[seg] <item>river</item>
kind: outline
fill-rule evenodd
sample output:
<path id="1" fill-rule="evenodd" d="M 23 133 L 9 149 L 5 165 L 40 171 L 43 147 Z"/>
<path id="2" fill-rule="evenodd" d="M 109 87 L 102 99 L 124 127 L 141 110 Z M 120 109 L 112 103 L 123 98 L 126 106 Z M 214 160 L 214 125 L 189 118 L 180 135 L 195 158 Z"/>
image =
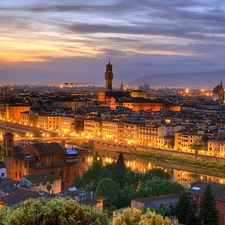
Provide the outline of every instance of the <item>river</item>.
<path id="1" fill-rule="evenodd" d="M 202 167 L 190 165 L 183 165 L 176 162 L 170 162 L 155 160 L 151 159 L 139 158 L 130 154 L 125 154 L 124 152 L 124 157 L 126 166 L 131 168 L 134 171 L 145 173 L 147 169 L 148 170 L 155 168 L 161 168 L 167 172 L 171 175 L 171 179 L 178 182 L 186 187 L 189 187 L 191 182 L 194 182 L 200 180 L 211 181 L 219 183 L 225 183 L 225 171 L 220 170 L 216 169 Z M 96 151 L 102 156 L 104 163 L 110 163 L 117 160 L 118 156 L 118 152 L 112 151 L 103 150 L 95 150 L 87 156 L 86 161 L 88 165 L 91 165 L 93 158 L 93 153 Z M 0 140 L 2 140 L 2 135 L 5 131 L 0 130 Z M 70 147 L 72 146 L 67 146 Z"/>
<path id="2" fill-rule="evenodd" d="M 171 179 L 178 182 L 186 187 L 189 187 L 191 182 L 199 181 L 200 180 L 211 181 L 219 183 L 225 183 L 225 171 L 215 169 L 200 167 L 198 166 L 182 165 L 175 162 L 169 162 L 150 159 L 139 158 L 135 156 L 128 154 L 124 154 L 124 158 L 126 166 L 129 167 L 134 171 L 145 173 L 148 170 L 155 168 L 161 168 L 165 171 L 171 175 Z M 98 152 L 102 157 L 104 163 L 111 163 L 117 160 L 119 152 L 108 151 L 106 150 L 96 150 L 87 157 L 87 161 L 88 165 L 92 165 L 93 156 L 94 152 Z"/>

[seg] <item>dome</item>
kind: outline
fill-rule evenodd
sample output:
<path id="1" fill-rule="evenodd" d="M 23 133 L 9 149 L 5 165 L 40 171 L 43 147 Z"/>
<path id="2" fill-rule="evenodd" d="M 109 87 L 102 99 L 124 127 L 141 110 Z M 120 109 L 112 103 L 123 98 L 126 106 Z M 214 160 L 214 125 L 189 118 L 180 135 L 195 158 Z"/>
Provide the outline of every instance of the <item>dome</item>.
<path id="1" fill-rule="evenodd" d="M 212 93 L 215 95 L 218 95 L 219 93 L 220 85 L 218 85 L 213 89 Z"/>

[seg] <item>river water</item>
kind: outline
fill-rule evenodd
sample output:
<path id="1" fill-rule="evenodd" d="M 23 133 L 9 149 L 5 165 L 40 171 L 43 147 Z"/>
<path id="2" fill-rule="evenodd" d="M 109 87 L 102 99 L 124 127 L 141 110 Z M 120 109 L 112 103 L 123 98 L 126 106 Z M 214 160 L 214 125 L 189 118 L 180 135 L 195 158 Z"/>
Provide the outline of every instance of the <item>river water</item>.
<path id="1" fill-rule="evenodd" d="M 148 170 L 155 168 L 161 168 L 167 172 L 171 175 L 171 179 L 178 182 L 186 187 L 189 187 L 191 182 L 199 181 L 200 180 L 211 181 L 219 183 L 225 184 L 225 171 L 209 168 L 205 168 L 197 166 L 184 165 L 174 162 L 168 162 L 157 160 L 152 159 L 140 158 L 124 153 L 124 157 L 126 166 L 131 168 L 134 171 L 145 173 L 147 169 Z M 93 155 L 95 151 L 97 151 L 101 155 L 104 163 L 110 163 L 117 160 L 119 153 L 115 151 L 100 150 L 96 150 L 92 152 L 87 156 L 86 161 L 88 165 L 92 165 Z M 2 130 L 0 130 L 0 139 L 2 142 Z M 71 147 L 70 145 L 66 147 Z"/>
<path id="2" fill-rule="evenodd" d="M 124 158 L 126 166 L 131 168 L 134 171 L 145 173 L 148 170 L 155 168 L 161 168 L 167 172 L 171 175 L 171 179 L 178 182 L 186 187 L 189 187 L 191 182 L 199 181 L 200 180 L 217 182 L 218 183 L 225 183 L 225 171 L 208 168 L 202 168 L 198 166 L 182 165 L 175 162 L 168 162 L 157 160 L 141 158 L 124 153 Z M 103 150 L 96 150 L 87 157 L 87 162 L 90 166 L 92 164 L 93 156 L 94 152 L 98 152 L 102 157 L 104 163 L 111 163 L 117 160 L 119 153 L 111 151 Z"/>

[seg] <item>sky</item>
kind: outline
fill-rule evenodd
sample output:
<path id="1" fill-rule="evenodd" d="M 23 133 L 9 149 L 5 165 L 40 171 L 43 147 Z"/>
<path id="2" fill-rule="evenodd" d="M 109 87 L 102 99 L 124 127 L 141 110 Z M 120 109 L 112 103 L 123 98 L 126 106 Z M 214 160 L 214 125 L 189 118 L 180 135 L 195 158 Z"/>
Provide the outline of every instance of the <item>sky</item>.
<path id="1" fill-rule="evenodd" d="M 0 75 L 1 83 L 19 83 L 54 84 L 68 82 L 78 82 L 104 84 L 105 65 L 110 61 L 113 66 L 114 77 L 113 81 L 116 85 L 121 82 L 125 83 L 142 76 L 164 73 L 187 72 L 208 72 L 225 69 L 225 2 L 220 0 L 110 0 L 33 0 L 0 0 Z"/>

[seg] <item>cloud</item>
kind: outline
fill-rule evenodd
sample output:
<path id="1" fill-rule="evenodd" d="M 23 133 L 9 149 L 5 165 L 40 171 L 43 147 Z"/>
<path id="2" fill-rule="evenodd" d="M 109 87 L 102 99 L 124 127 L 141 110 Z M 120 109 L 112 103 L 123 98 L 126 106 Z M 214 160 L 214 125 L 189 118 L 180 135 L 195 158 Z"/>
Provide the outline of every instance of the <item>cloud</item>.
<path id="1" fill-rule="evenodd" d="M 25 68 L 27 74 L 35 68 L 36 74 L 42 70 L 50 70 L 49 74 L 56 74 L 60 76 L 64 71 L 68 72 L 68 77 L 72 77 L 74 66 L 81 75 L 78 77 L 84 77 L 91 73 L 97 75 L 102 72 L 97 66 L 101 67 L 110 58 L 116 63 L 115 71 L 121 79 L 123 74 L 125 80 L 130 76 L 146 75 L 166 71 L 175 71 L 214 70 L 223 68 L 223 60 L 225 56 L 225 4 L 221 1 L 190 0 L 186 1 L 174 0 L 167 1 L 163 0 L 108 0 L 104 1 L 96 0 L 91 1 L 71 0 L 51 0 L 47 1 L 43 0 L 9 0 L 0 2 L 0 30 L 1 34 L 0 41 L 2 48 L 0 69 L 4 67 L 4 62 L 8 62 L 7 67 L 18 69 Z M 86 64 L 91 65 L 92 71 L 86 68 Z M 35 62 L 29 62 L 30 58 Z"/>

